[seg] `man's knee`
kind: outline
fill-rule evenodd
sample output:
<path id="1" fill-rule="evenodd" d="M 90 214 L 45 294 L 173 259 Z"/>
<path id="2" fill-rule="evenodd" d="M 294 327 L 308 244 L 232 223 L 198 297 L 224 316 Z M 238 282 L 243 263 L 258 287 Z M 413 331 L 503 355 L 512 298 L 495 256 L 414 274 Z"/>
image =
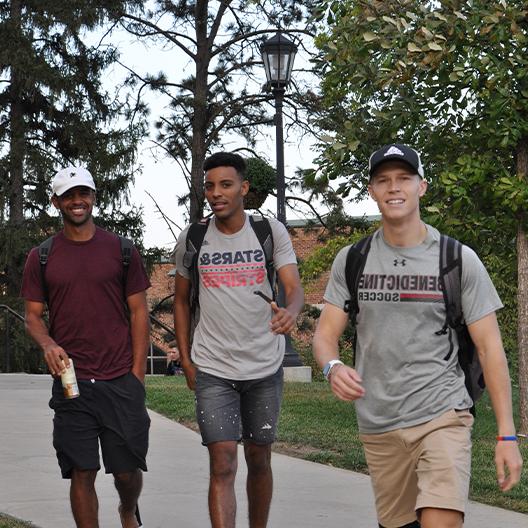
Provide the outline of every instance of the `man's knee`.
<path id="1" fill-rule="evenodd" d="M 463 513 L 459 511 L 449 509 L 431 508 L 423 508 L 420 512 L 420 516 L 421 526 L 425 528 L 462 528 L 464 519 Z"/>
<path id="2" fill-rule="evenodd" d="M 116 485 L 123 487 L 134 487 L 141 483 L 142 477 L 141 470 L 137 469 L 131 472 L 117 473 L 113 474 Z"/>
<path id="3" fill-rule="evenodd" d="M 260 445 L 250 442 L 244 442 L 244 449 L 245 457 L 249 472 L 256 473 L 268 472 L 271 468 L 271 445 Z"/>
<path id="4" fill-rule="evenodd" d="M 76 485 L 86 487 L 90 487 L 94 486 L 95 481 L 97 474 L 97 470 L 87 470 L 73 469 L 71 477 L 72 485 Z"/>
<path id="5" fill-rule="evenodd" d="M 211 476 L 220 479 L 234 479 L 237 469 L 237 447 L 236 442 L 216 442 L 208 446 L 210 457 L 210 470 Z"/>

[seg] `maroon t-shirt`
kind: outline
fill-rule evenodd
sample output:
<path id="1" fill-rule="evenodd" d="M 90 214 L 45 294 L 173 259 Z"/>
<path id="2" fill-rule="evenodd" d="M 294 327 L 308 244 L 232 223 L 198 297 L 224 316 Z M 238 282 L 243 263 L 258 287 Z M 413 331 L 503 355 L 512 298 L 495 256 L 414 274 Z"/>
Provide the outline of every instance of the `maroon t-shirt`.
<path id="1" fill-rule="evenodd" d="M 55 236 L 45 269 L 45 276 L 49 294 L 49 308 L 50 336 L 73 358 L 77 379 L 111 379 L 129 372 L 132 366 L 132 350 L 129 326 L 124 303 L 125 290 L 127 296 L 146 290 L 150 283 L 138 252 L 133 250 L 124 288 L 123 262 L 119 237 L 97 227 L 95 234 L 89 241 L 77 242 L 67 239 L 61 231 Z M 45 302 L 45 297 L 37 248 L 32 248 L 26 262 L 23 277 L 21 296 L 27 301 Z"/>

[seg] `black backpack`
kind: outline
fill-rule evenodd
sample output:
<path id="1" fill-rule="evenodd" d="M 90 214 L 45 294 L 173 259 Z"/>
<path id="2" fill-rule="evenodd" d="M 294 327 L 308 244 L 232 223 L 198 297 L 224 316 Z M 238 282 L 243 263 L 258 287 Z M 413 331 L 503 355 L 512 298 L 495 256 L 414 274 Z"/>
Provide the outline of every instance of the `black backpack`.
<path id="1" fill-rule="evenodd" d="M 41 279 L 46 303 L 49 304 L 49 293 L 47 283 L 45 277 L 45 269 L 51 250 L 53 244 L 54 236 L 52 236 L 41 243 L 38 248 L 38 253 L 41 272 Z M 133 242 L 129 239 L 118 235 L 120 240 L 123 269 L 123 294 L 125 300 L 126 298 L 126 288 L 127 276 L 132 254 Z"/>
<path id="2" fill-rule="evenodd" d="M 485 389 L 485 383 L 482 369 L 476 349 L 464 320 L 462 309 L 461 295 L 462 259 L 462 244 L 457 240 L 441 234 L 440 243 L 440 259 L 439 266 L 444 302 L 446 309 L 446 320 L 444 326 L 436 332 L 437 335 L 446 334 L 449 326 L 456 332 L 459 344 L 458 357 L 459 363 L 464 373 L 466 388 L 474 403 L 481 397 Z M 345 304 L 344 309 L 348 313 L 351 324 L 355 328 L 359 311 L 358 296 L 358 287 L 360 278 L 364 269 L 370 248 L 373 235 L 364 238 L 350 248 L 347 255 L 345 274 L 348 287 L 351 297 Z M 453 344 L 450 339 L 450 350 L 444 359 L 449 360 L 453 352 Z M 354 355 L 356 346 L 357 332 L 354 338 Z M 474 404 L 470 411 L 475 414 Z"/>
<path id="3" fill-rule="evenodd" d="M 210 217 L 190 225 L 186 239 L 186 250 L 183 261 L 184 266 L 189 270 L 191 286 L 190 291 L 190 305 L 192 326 L 195 326 L 198 320 L 199 314 L 199 282 L 198 259 L 202 244 L 209 225 Z M 273 258 L 274 247 L 273 238 L 271 227 L 267 218 L 260 216 L 250 216 L 249 217 L 251 227 L 252 227 L 263 250 L 265 257 L 265 263 L 268 280 L 271 285 L 273 300 L 276 300 L 276 276 Z"/>

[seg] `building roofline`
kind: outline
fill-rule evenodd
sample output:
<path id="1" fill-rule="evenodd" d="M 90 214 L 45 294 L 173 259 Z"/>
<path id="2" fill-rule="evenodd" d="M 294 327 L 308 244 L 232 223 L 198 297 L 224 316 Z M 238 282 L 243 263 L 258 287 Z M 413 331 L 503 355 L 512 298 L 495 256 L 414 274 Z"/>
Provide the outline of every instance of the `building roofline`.
<path id="1" fill-rule="evenodd" d="M 291 228 L 299 228 L 306 227 L 304 228 L 317 227 L 323 227 L 319 219 L 311 218 L 307 219 L 293 219 L 287 220 L 287 226 Z M 350 218 L 357 220 L 364 220 L 368 222 L 375 222 L 381 220 L 381 214 L 375 215 L 355 215 Z"/>

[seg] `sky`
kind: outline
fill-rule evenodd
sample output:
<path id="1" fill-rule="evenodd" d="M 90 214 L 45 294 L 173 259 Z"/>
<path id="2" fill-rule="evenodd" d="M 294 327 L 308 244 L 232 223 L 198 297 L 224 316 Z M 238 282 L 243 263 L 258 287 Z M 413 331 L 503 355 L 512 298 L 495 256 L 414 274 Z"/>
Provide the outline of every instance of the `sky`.
<path id="1" fill-rule="evenodd" d="M 142 166 L 131 189 L 130 198 L 132 204 L 143 208 L 144 234 L 143 246 L 172 249 L 180 230 L 185 227 L 184 208 L 177 205 L 177 197 L 188 192 L 185 179 L 178 165 L 155 149 L 151 138 L 145 138 L 140 147 L 138 163 Z M 121 62 L 139 73 L 163 71 L 171 78 L 178 79 L 177 74 L 184 71 L 190 65 L 186 57 L 174 50 L 164 50 L 152 47 L 147 48 L 144 44 L 132 41 L 128 35 L 124 32 L 117 35 L 119 47 L 121 51 Z M 292 176 L 298 168 L 310 168 L 316 155 L 307 139 L 288 135 L 285 126 L 285 177 Z M 275 127 L 267 127 L 256 149 L 260 154 L 265 156 L 271 164 L 275 166 Z M 149 121 L 154 136 L 153 123 L 165 110 L 168 100 L 151 93 L 146 96 L 151 110 Z M 346 209 L 350 215 L 377 214 L 379 208 L 369 199 L 360 204 L 347 204 Z M 269 197 L 262 209 L 267 214 L 276 214 L 276 198 Z M 224 150 L 231 150 L 244 145 L 239 139 L 229 138 L 224 144 Z M 126 71 L 118 66 L 112 75 L 111 82 L 123 77 Z M 173 233 L 159 211 L 157 207 L 178 226 L 171 225 Z M 300 218 L 287 208 L 287 219 Z M 299 53 L 296 59 L 296 68 L 303 59 Z M 262 69 L 262 82 L 266 81 L 263 67 Z M 115 43 L 115 33 L 111 40 Z"/>
<path id="2" fill-rule="evenodd" d="M 147 193 L 153 197 L 163 212 L 181 228 L 185 227 L 184 208 L 177 207 L 177 196 L 183 194 L 187 191 L 185 180 L 176 164 L 167 159 L 155 160 L 146 143 L 141 153 L 140 158 L 143 168 L 132 189 L 131 196 L 132 203 L 138 206 L 143 206 L 143 219 L 145 224 L 144 237 L 144 247 L 157 247 L 171 249 L 175 243 L 174 236 L 159 212 L 154 202 Z M 310 149 L 292 142 L 285 148 L 285 175 L 292 175 L 297 168 L 308 168 L 312 166 L 311 160 L 316 156 Z M 352 215 L 375 214 L 379 212 L 376 204 L 370 198 L 359 204 L 350 202 L 345 208 L 347 213 Z M 274 148 L 274 130 L 270 130 L 270 137 L 260 145 L 262 152 L 273 153 L 269 158 L 271 163 L 275 163 Z M 261 210 L 276 213 L 276 197 L 269 197 Z M 287 219 L 300 218 L 287 209 Z M 176 237 L 179 233 L 179 229 L 172 225 Z"/>

